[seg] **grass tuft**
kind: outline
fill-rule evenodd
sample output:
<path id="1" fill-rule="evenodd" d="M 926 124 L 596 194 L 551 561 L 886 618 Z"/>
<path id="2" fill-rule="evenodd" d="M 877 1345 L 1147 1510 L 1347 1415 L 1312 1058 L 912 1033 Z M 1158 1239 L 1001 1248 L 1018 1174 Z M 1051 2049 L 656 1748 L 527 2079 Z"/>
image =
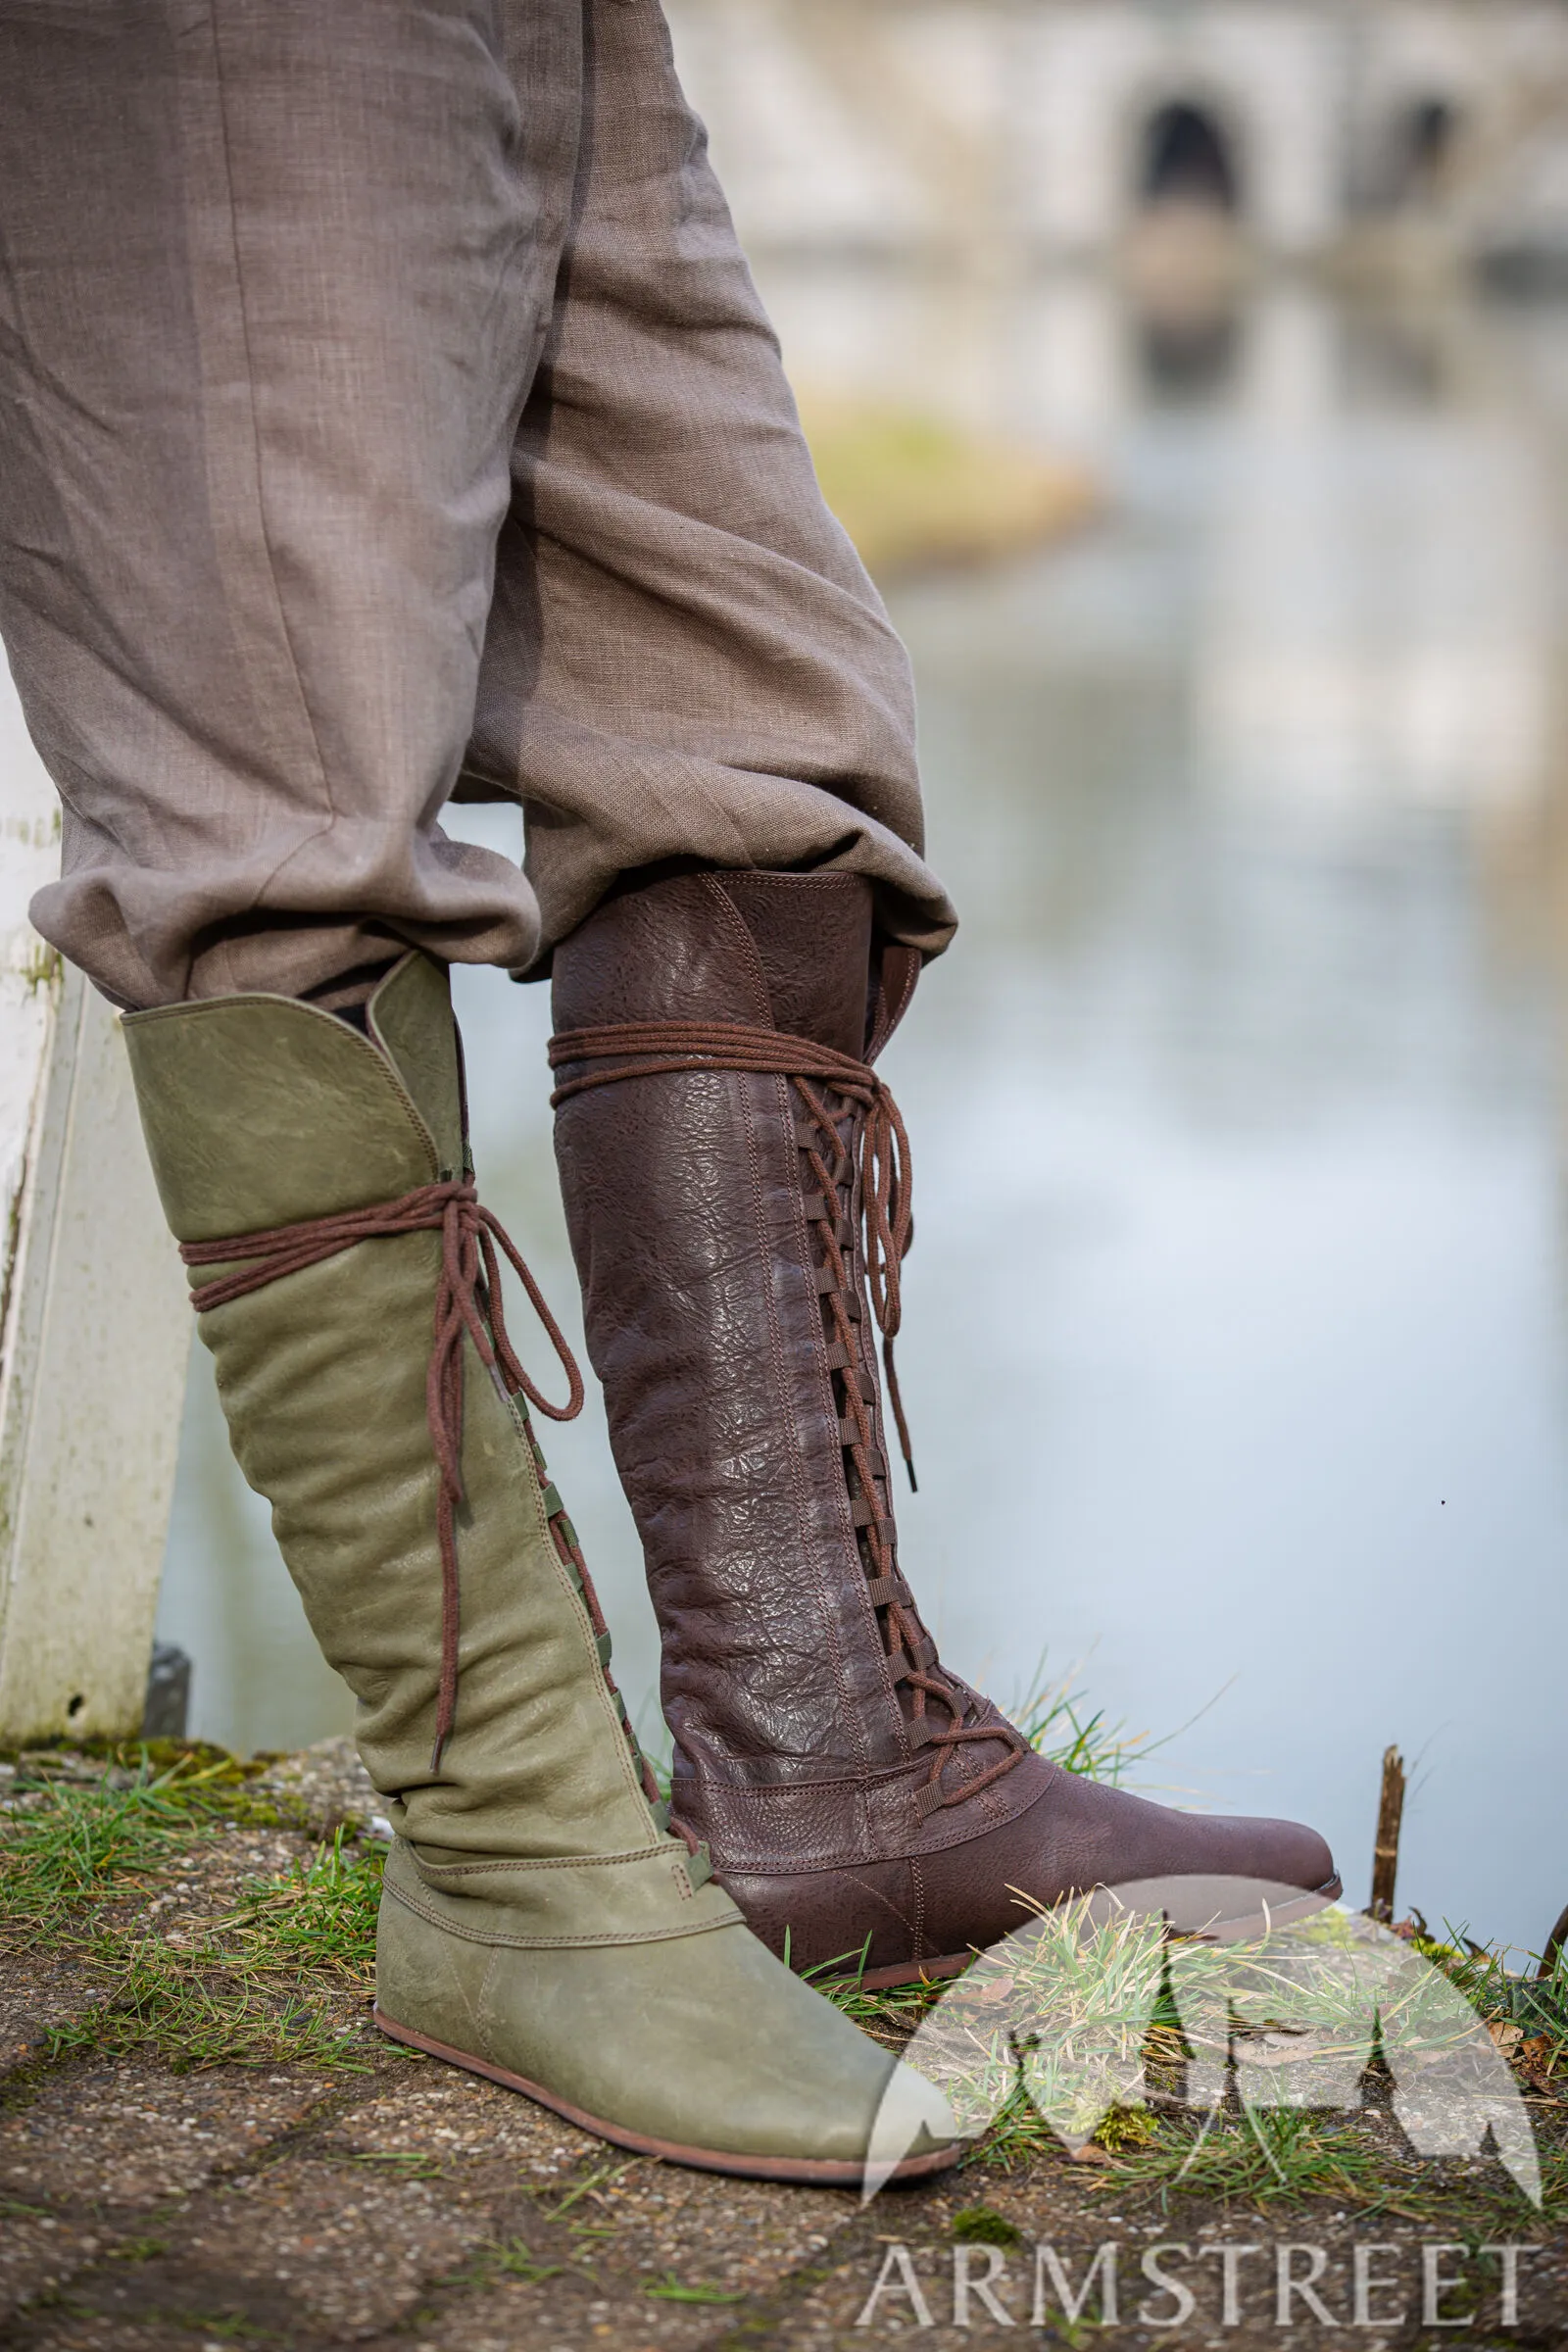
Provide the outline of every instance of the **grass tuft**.
<path id="1" fill-rule="evenodd" d="M 178 1748 L 170 1758 L 142 1746 L 88 1773 L 72 1759 L 24 1755 L 9 1782 L 5 1813 L 0 1816 L 0 1861 L 4 1864 L 5 1895 L 0 1931 L 24 1932 L 29 1943 L 68 1915 L 138 1884 L 167 1865 L 194 1841 L 215 1838 L 228 1825 L 272 1826 L 284 1819 L 273 1799 L 253 1789 L 247 1769 L 222 1751 Z"/>
<path id="2" fill-rule="evenodd" d="M 24 1755 L 8 1781 L 7 1809 L 0 1819 L 4 1894 L 0 1936 L 15 1950 L 45 1944 L 83 1963 L 99 1996 L 94 2007 L 49 2034 L 48 2052 L 154 2056 L 177 2073 L 214 2066 L 298 2063 L 365 2072 L 352 2014 L 345 2023 L 343 1994 L 366 1994 L 371 1984 L 383 1851 L 345 1845 L 343 1832 L 280 1876 L 247 1885 L 220 1918 L 192 1923 L 184 1916 L 154 1933 L 124 1921 L 124 1899 L 188 1864 L 191 1850 L 234 1828 L 287 1824 L 274 1799 L 254 1788 L 255 1772 L 218 1749 L 139 1747 L 91 1758 L 74 1751 Z"/>
<path id="3" fill-rule="evenodd" d="M 1413 1947 L 1438 1964 L 1490 2027 L 1511 2057 L 1545 2083 L 1558 2077 L 1568 2080 L 1568 1952 L 1559 1952 L 1548 1974 L 1522 1975 L 1509 1970 L 1500 1950 L 1479 1946 L 1461 1932 L 1446 1929 L 1443 1938 L 1417 1933 Z"/>
<path id="4" fill-rule="evenodd" d="M 345 1832 L 340 1825 L 330 1840 L 279 1878 L 256 1884 L 246 1890 L 239 1908 L 217 1928 L 227 1953 L 243 1958 L 252 1974 L 327 1980 L 366 1993 L 373 1988 L 375 1934 L 385 1855 L 381 1846 L 345 1847 Z"/>
<path id="5" fill-rule="evenodd" d="M 1163 2207 L 1176 2192 L 1220 2201 L 1296 2202 L 1308 2195 L 1336 2197 L 1348 2204 L 1383 2203 L 1388 2193 L 1387 2158 L 1348 2121 L 1299 2110 L 1274 2110 L 1222 2119 L 1205 2131 L 1203 2120 L 1163 2118 L 1153 2125 L 1142 2146 L 1127 2147 L 1104 2177 L 1122 2189 L 1152 2191 Z"/>
<path id="6" fill-rule="evenodd" d="M 1022 2242 L 1021 2232 L 1007 2218 L 982 2203 L 960 2209 L 954 2214 L 951 2227 L 954 2239 L 959 2242 L 990 2244 L 1004 2247 L 1014 2247 Z"/>
<path id="7" fill-rule="evenodd" d="M 532 2285 L 564 2274 L 566 2265 L 539 2262 L 523 2239 L 514 2238 L 502 2241 L 487 2241 L 476 2247 L 465 2267 L 445 2277 L 439 2283 L 448 2288 L 488 2290 L 503 2277 Z"/>
<path id="8" fill-rule="evenodd" d="M 1142 1765 L 1178 1734 L 1156 1739 L 1147 1732 L 1129 1733 L 1124 1724 L 1109 1721 L 1102 1708 L 1088 1711 L 1086 1694 L 1075 1686 L 1076 1668 L 1054 1682 L 1043 1681 L 1044 1657 L 1038 1662 L 1027 1695 L 1013 1711 L 1018 1729 L 1036 1751 L 1070 1773 L 1111 1786 L 1121 1786 L 1135 1767 Z"/>
<path id="9" fill-rule="evenodd" d="M 103 2006 L 51 2031 L 47 2040 L 51 2058 L 76 2054 L 152 2057 L 177 2075 L 221 2066 L 259 2067 L 300 2063 L 351 2072 L 369 2071 L 355 2045 L 354 2030 L 302 1984 L 280 1990 L 263 1983 L 219 1946 L 207 1943 L 190 1952 L 175 1951 L 156 1938 L 133 1938 L 109 1931 L 96 1937 L 90 1958 L 105 1991 Z"/>

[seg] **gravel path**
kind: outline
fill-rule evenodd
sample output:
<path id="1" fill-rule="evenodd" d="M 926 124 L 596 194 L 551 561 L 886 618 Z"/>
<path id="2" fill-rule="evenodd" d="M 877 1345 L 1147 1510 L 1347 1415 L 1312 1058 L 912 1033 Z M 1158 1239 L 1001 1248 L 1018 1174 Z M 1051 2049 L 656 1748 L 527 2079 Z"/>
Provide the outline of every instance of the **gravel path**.
<path id="1" fill-rule="evenodd" d="M 89 1953 L 10 1937 L 0 1959 L 0 2342 L 21 2352 L 202 2352 L 221 2346 L 385 2346 L 388 2352 L 576 2352 L 578 2348 L 825 2352 L 898 2337 L 946 2346 L 1025 2341 L 1184 2346 L 1568 2344 L 1568 2230 L 1541 2225 L 1519 2233 L 1538 2250 L 1519 2259 L 1517 2325 L 1503 2326 L 1504 2264 L 1466 2253 L 1454 2229 L 1306 2205 L 1215 2208 L 1178 2197 L 1168 2213 L 1118 2190 L 1115 2169 L 1050 2153 L 1008 2172 L 983 2163 L 861 2208 L 853 2195 L 732 2181 L 617 2154 L 518 2097 L 384 2042 L 359 1991 L 320 1995 L 353 2071 L 312 2064 L 177 2068 L 166 2058 L 97 2048 L 92 2031 L 52 2055 L 51 2032 L 106 2013 Z M 316 1837 L 344 1823 L 372 1836 L 377 1802 L 344 1742 L 270 1765 L 264 1783 L 299 1806 L 311 1827 L 220 1830 L 138 1887 L 117 1911 L 178 1941 L 246 1884 L 308 1858 Z M 1075 2325 L 1061 2317 L 1099 2248 L 1116 2246 L 1118 2324 L 1103 2327 L 1098 2290 Z M 1445 2328 L 1422 2326 L 1423 2263 L 1463 2282 L 1438 2299 Z M 1277 2319 L 1281 2261 L 1336 2321 L 1330 2328 L 1299 2292 Z M 1365 2324 L 1352 2328 L 1356 2245 L 1367 2277 Z M 1145 2258 L 1184 2280 L 1195 2306 L 1160 2288 Z M 1235 2277 L 1236 2323 L 1224 2325 L 1225 2273 Z"/>

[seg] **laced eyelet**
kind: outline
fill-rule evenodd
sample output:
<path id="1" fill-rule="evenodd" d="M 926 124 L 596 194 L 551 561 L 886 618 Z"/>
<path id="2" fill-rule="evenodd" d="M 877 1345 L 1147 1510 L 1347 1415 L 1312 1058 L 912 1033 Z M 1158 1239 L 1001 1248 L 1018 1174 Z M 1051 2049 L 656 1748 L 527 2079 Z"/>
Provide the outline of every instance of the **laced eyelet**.
<path id="1" fill-rule="evenodd" d="M 626 1023 L 558 1033 L 549 1044 L 550 1066 L 560 1074 L 552 1108 L 598 1087 L 644 1078 L 716 1071 L 787 1078 L 799 1102 L 790 1128 L 805 1164 L 805 1212 L 821 1250 L 815 1284 L 828 1324 L 826 1349 L 846 1464 L 851 1515 L 868 1583 L 892 1597 L 875 1603 L 891 1674 L 911 1692 L 909 1719 L 920 1746 L 934 1750 L 932 1774 L 918 1800 L 921 1815 L 965 1798 L 1012 1768 L 1026 1748 L 1020 1735 L 1001 1721 L 967 1724 L 964 1693 L 944 1673 L 896 1568 L 896 1531 L 885 1492 L 886 1460 L 877 1437 L 875 1373 L 857 1334 L 863 1330 L 862 1288 L 882 1339 L 882 1365 L 888 1399 L 913 1492 L 917 1486 L 893 1351 L 902 1317 L 901 1267 L 913 1236 L 908 1137 L 891 1093 L 870 1065 L 803 1038 L 745 1024 L 693 1021 Z M 951 1790 L 943 1784 L 943 1765 L 956 1747 L 980 1740 L 1005 1746 L 1001 1761 Z M 927 1720 L 928 1700 L 945 1710 L 947 1725 L 934 1729 Z"/>

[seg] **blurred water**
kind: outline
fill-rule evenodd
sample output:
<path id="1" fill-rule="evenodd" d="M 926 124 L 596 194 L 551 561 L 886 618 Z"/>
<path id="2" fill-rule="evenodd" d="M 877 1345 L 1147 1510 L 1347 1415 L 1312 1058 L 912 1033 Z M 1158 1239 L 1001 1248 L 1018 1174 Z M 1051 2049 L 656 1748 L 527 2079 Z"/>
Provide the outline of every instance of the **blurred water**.
<path id="1" fill-rule="evenodd" d="M 1406 1819 L 1400 1900 L 1531 1948 L 1568 1898 L 1561 1661 L 1568 1633 L 1568 1289 L 1563 1276 L 1563 915 L 1568 890 L 1563 511 L 1568 499 L 1568 314 L 1451 305 L 1382 318 L 1287 286 L 1197 333 L 1142 324 L 1089 280 L 967 289 L 961 316 L 940 282 L 778 268 L 765 287 L 802 372 L 934 401 L 1092 457 L 1108 483 L 1105 518 L 1076 542 L 993 572 L 907 587 L 892 600 L 919 672 L 933 851 L 966 920 L 887 1059 L 915 1141 L 917 1227 L 901 1355 L 922 1487 L 902 1511 L 905 1558 L 952 1661 L 1007 1701 L 1077 1661 L 1096 1704 L 1172 1739 L 1145 1775 L 1193 1802 L 1305 1814 L 1334 1838 L 1353 1900 L 1364 1901 L 1382 1748 L 1393 1739 L 1418 1766 Z M 349 1723 L 342 1688 L 318 1664 L 257 1504 L 230 1468 L 199 1349 L 159 1630 L 194 1651 L 196 1728 L 244 1747 L 295 1743 Z M 543 992 L 461 973 L 482 1182 L 561 1306 L 575 1298 L 550 1159 Z M 617 1670 L 644 1730 L 655 1729 L 656 1653 L 634 1539 L 594 1415 L 546 1439 L 617 1632 Z M 463 826 L 516 850 L 514 814 L 466 811 Z"/>

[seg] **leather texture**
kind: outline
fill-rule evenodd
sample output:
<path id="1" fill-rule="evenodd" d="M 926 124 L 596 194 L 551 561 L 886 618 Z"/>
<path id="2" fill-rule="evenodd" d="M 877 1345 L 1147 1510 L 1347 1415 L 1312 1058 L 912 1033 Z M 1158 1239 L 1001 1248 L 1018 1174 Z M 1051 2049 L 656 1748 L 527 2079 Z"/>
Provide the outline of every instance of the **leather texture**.
<path id="1" fill-rule="evenodd" d="M 823 1303 L 820 1185 L 810 1173 L 798 1096 L 788 1077 L 705 1070 L 624 1077 L 570 1096 L 557 1111 L 557 1152 L 593 1365 L 604 1386 L 614 1456 L 640 1531 L 662 1642 L 662 1701 L 674 1741 L 674 1817 L 710 1844 L 718 1873 L 760 1935 L 800 1969 L 844 1962 L 880 1972 L 982 1948 L 1020 1925 L 1030 1909 L 1099 1883 L 1190 1872 L 1233 1874 L 1316 1888 L 1333 1880 L 1323 1840 L 1296 1824 L 1186 1816 L 1073 1776 L 1031 1752 L 988 1701 L 941 1667 L 900 1569 L 894 1583 L 907 1623 L 903 1660 L 938 1675 L 955 1693 L 964 1739 L 944 1750 L 934 1803 L 930 1729 L 889 1653 L 884 1590 L 874 1579 L 846 1464 L 843 1383 L 855 1378 L 875 1414 L 877 1509 L 893 1516 L 870 1315 L 857 1298 L 858 1362 L 839 1364 Z M 858 1057 L 880 1049 L 912 990 L 913 968 L 875 940 L 871 887 L 853 875 L 696 872 L 613 895 L 556 952 L 553 1012 L 558 1033 L 647 1022 L 739 1023 L 781 1031 Z M 831 1211 L 862 1291 L 858 1199 L 846 1190 Z"/>
<path id="2" fill-rule="evenodd" d="M 506 1397 L 465 1342 L 460 1682 L 455 1729 L 433 1763 L 441 1633 L 435 1469 L 424 1392 L 441 1247 L 436 1233 L 371 1239 L 201 1315 L 232 1441 L 247 1481 L 270 1499 L 279 1543 L 324 1653 L 356 1691 L 360 1749 L 400 1837 L 388 1871 L 379 1935 L 379 2007 L 397 2026 L 525 2077 L 607 2123 L 736 2161 L 863 2152 L 895 2064 L 754 1939 L 699 1851 L 667 1833 L 651 1809 L 576 1570 L 552 1542 L 542 1469 L 520 1400 Z M 131 1016 L 124 1026 L 143 1122 L 166 1213 L 179 1240 L 223 1240 L 396 1199 L 463 1162 L 458 1046 L 443 970 L 416 955 L 398 965 L 369 1004 L 368 1037 L 306 1004 L 259 996 L 220 999 Z M 942 2102 L 923 2092 L 936 2136 L 946 2135 Z"/>
<path id="3" fill-rule="evenodd" d="M 381 2012 L 400 2024 L 544 2086 L 578 2112 L 612 2121 L 617 2130 L 696 2150 L 856 2167 L 864 2163 L 871 2122 L 885 2098 L 903 2101 L 925 2126 L 914 2134 L 916 2156 L 938 2146 L 954 2128 L 943 2098 L 908 2068 L 898 2068 L 741 1928 L 679 1941 L 516 1948 L 506 1910 L 488 1941 L 466 1934 L 461 1900 L 434 1897 L 402 1849 L 393 1850 L 378 1936 L 377 1996 Z"/>

